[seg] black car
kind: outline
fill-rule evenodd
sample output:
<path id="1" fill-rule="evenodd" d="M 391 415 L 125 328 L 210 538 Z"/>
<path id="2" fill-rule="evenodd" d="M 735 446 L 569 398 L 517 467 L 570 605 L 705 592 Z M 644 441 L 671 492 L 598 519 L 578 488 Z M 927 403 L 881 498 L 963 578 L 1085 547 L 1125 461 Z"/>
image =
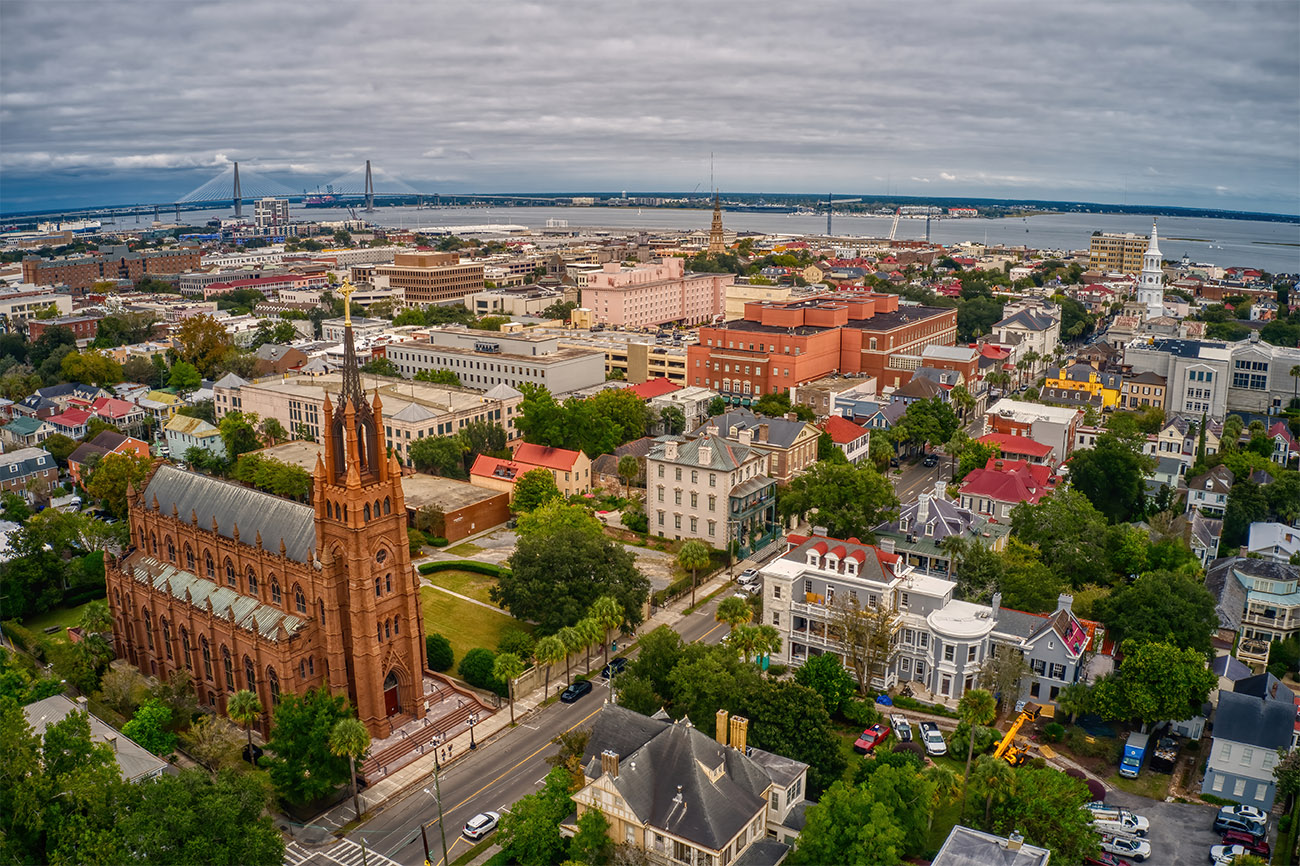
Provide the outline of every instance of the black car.
<path id="1" fill-rule="evenodd" d="M 564 690 L 560 697 L 560 701 L 564 703 L 573 703 L 583 696 L 592 691 L 593 687 L 589 681 L 575 681 Z"/>
<path id="2" fill-rule="evenodd" d="M 625 670 L 628 660 L 624 657 L 617 657 L 609 661 L 608 665 L 605 665 L 601 672 L 602 677 L 608 679 L 617 674 L 621 673 Z"/>
<path id="3" fill-rule="evenodd" d="M 899 458 L 895 457 L 891 457 L 889 461 L 890 468 L 899 468 L 901 464 Z"/>
<path id="4" fill-rule="evenodd" d="M 939 455 L 932 453 L 925 456 L 922 462 L 924 467 L 933 467 L 937 465 L 939 461 Z"/>

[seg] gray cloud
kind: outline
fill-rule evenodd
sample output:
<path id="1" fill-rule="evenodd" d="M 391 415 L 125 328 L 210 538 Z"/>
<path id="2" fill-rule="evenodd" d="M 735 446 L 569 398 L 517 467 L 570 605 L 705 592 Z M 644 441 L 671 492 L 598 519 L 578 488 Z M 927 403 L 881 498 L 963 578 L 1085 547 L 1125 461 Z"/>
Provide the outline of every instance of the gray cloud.
<path id="1" fill-rule="evenodd" d="M 723 189 L 1085 198 L 1296 211 L 1300 177 L 1300 17 L 1288 2 L 951 2 L 899 4 L 837 2 L 704 4 L 674 0 L 653 3 L 383 2 L 7 2 L 0 4 L 0 164 L 10 189 L 34 190 L 58 177 L 170 177 L 178 196 L 236 160 L 300 187 L 356 168 L 366 158 L 417 187 L 488 191 L 499 189 L 686 189 L 708 184 L 709 152 L 716 152 L 717 182 Z"/>

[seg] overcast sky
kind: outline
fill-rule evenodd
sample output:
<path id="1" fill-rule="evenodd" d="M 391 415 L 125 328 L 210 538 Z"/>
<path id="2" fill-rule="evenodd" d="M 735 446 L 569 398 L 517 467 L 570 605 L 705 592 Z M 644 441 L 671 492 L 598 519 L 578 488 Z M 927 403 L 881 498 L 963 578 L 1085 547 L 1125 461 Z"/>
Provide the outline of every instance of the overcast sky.
<path id="1" fill-rule="evenodd" d="M 0 0 L 0 211 L 80 203 L 174 201 L 234 161 L 302 191 L 372 160 L 376 167 L 423 191 L 707 190 L 710 152 L 716 153 L 716 183 L 722 190 L 1050 198 L 1300 213 L 1300 14 L 1293 0 L 1209 2 L 983 2 L 701 2 L 697 0 L 519 2 L 109 2 Z"/>

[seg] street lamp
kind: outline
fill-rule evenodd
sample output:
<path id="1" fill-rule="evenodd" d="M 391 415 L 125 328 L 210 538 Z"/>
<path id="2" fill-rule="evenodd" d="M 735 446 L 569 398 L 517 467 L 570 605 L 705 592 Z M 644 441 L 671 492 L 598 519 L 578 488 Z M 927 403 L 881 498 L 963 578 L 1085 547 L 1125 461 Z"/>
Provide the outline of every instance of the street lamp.
<path id="1" fill-rule="evenodd" d="M 471 713 L 468 719 L 471 737 L 471 741 L 469 746 L 470 750 L 474 750 L 477 748 L 474 736 L 474 728 L 478 721 L 477 713 Z"/>
<path id="2" fill-rule="evenodd" d="M 435 772 L 434 776 L 435 786 L 434 792 L 430 792 L 428 788 L 423 789 L 425 793 L 434 797 L 437 805 L 439 826 L 443 852 L 443 866 L 449 863 L 448 852 L 440 793 L 440 754 L 443 737 L 439 733 L 432 742 L 435 748 Z M 427 837 L 425 837 L 425 825 L 421 821 L 421 834 L 423 839 L 427 862 L 429 858 Z"/>

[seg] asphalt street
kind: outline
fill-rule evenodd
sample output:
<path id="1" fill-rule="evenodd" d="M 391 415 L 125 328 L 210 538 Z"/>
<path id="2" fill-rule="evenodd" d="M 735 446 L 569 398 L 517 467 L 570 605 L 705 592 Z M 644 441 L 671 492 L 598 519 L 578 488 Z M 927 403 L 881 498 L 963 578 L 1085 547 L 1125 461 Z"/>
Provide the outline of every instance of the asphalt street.
<path id="1" fill-rule="evenodd" d="M 454 760 L 439 776 L 448 857 L 453 861 L 474 844 L 459 833 L 467 820 L 477 813 L 490 810 L 504 813 L 516 800 L 538 789 L 550 768 L 545 761 L 558 748 L 549 742 L 560 732 L 590 724 L 609 695 L 607 680 L 596 678 L 594 691 L 573 704 L 554 703 L 520 720 L 519 725 L 480 745 L 472 755 Z M 433 866 L 442 863 L 442 846 L 434 779 L 432 773 L 424 785 L 388 802 L 378 814 L 347 835 L 348 839 L 402 864 L 420 864 L 426 859 L 419 830 L 425 824 Z M 728 627 L 713 620 L 717 602 L 729 595 L 726 591 L 678 623 L 677 630 L 687 642 L 717 643 Z"/>

